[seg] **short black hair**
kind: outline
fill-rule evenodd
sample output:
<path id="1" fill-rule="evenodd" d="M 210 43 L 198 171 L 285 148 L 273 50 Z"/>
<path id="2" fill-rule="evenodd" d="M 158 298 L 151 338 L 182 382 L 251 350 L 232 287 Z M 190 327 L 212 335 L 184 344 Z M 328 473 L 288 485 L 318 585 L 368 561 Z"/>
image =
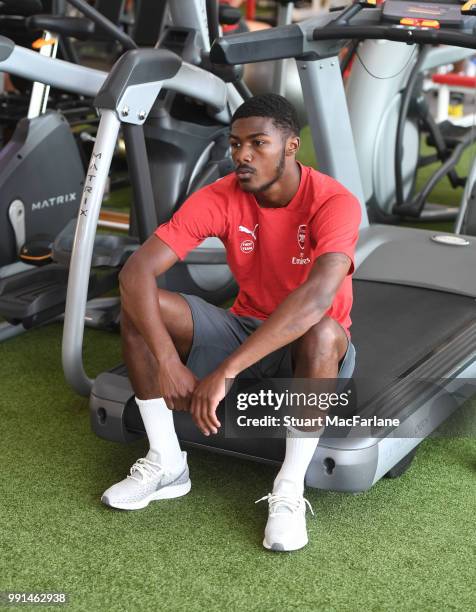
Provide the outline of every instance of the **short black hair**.
<path id="1" fill-rule="evenodd" d="M 264 117 L 272 119 L 275 126 L 291 133 L 292 135 L 299 136 L 300 130 L 299 122 L 295 108 L 285 97 L 272 93 L 266 93 L 249 98 L 236 110 L 231 119 L 231 123 L 239 119 L 251 117 Z"/>

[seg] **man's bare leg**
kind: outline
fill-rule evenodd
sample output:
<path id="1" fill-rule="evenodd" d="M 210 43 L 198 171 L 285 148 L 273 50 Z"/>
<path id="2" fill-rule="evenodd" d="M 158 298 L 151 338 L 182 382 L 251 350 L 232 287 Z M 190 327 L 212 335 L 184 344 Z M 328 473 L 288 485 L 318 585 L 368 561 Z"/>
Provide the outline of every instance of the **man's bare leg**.
<path id="1" fill-rule="evenodd" d="M 345 355 L 348 345 L 348 340 L 344 330 L 338 323 L 329 317 L 326 317 L 314 326 L 303 336 L 295 342 L 293 347 L 294 377 L 306 379 L 323 379 L 319 387 L 319 392 L 333 392 L 335 388 L 335 380 L 338 374 L 338 363 Z M 304 488 L 304 477 L 317 445 L 320 431 L 315 428 L 301 429 L 307 432 L 307 436 L 299 436 L 299 431 L 288 432 L 285 458 L 282 467 L 275 480 L 275 485 L 281 478 L 290 479 L 295 483 L 297 488 L 302 492 Z M 305 409 L 298 415 L 302 417 L 324 417 L 326 413 L 322 411 L 317 412 L 313 406 L 310 413 Z M 309 435 L 309 431 L 316 431 L 315 437 Z"/>
<path id="2" fill-rule="evenodd" d="M 183 496 L 190 491 L 191 486 L 185 452 L 183 454 L 175 431 L 172 411 L 167 406 L 160 393 L 159 382 L 159 372 L 157 363 L 146 342 L 125 312 L 122 310 L 121 329 L 123 355 L 150 446 L 146 457 L 138 460 L 132 467 L 130 476 L 109 488 L 102 496 L 102 501 L 112 507 L 131 510 L 145 507 L 153 500 Z M 185 299 L 177 294 L 158 289 L 158 294 L 162 319 L 182 362 L 186 361 L 193 339 L 193 322 L 190 309 Z"/>
<path id="3" fill-rule="evenodd" d="M 319 439 L 319 431 L 300 437 L 298 431 L 287 431 L 285 459 L 273 485 L 273 491 L 269 499 L 269 515 L 263 543 L 266 548 L 274 550 L 287 551 L 300 549 L 307 544 L 308 540 L 305 517 L 306 503 L 303 497 L 305 474 L 315 452 Z M 322 379 L 337 379 L 339 362 L 346 353 L 348 341 L 344 330 L 332 319 L 325 317 L 320 323 L 312 327 L 307 333 L 294 343 L 293 348 L 294 374 L 295 378 Z M 336 383 L 330 380 L 331 385 Z"/>
<path id="4" fill-rule="evenodd" d="M 313 378 L 332 379 L 337 378 L 339 361 L 344 357 L 348 347 L 348 338 L 343 328 L 334 320 L 329 317 L 324 317 L 321 322 L 314 326 L 303 336 L 295 342 L 293 347 L 294 361 L 294 378 Z"/>
<path id="5" fill-rule="evenodd" d="M 121 311 L 121 334 L 123 358 L 128 370 L 129 377 L 136 396 L 145 400 L 159 397 L 157 362 L 147 345 L 147 344 L 126 313 Z M 185 363 L 191 348 L 193 339 L 193 321 L 190 308 L 187 302 L 180 294 L 158 289 L 160 308 L 163 321 L 183 363 Z"/>

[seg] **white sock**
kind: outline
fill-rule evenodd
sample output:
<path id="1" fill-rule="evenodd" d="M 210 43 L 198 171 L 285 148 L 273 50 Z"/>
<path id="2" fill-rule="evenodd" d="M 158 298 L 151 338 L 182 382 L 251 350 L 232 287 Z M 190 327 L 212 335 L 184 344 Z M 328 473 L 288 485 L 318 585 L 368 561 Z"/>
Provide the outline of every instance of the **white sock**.
<path id="1" fill-rule="evenodd" d="M 319 440 L 319 431 L 315 432 L 315 437 L 300 436 L 296 435 L 296 429 L 290 433 L 288 429 L 286 439 L 286 448 L 285 457 L 282 466 L 275 479 L 273 489 L 274 491 L 281 480 L 291 481 L 296 487 L 298 494 L 302 494 L 304 490 L 304 481 L 307 470 L 317 447 Z"/>
<path id="2" fill-rule="evenodd" d="M 150 448 L 146 458 L 156 463 L 159 463 L 162 467 L 173 475 L 178 474 L 183 470 L 184 464 L 184 460 L 177 436 L 175 430 L 172 411 L 168 409 L 163 398 L 156 398 L 148 400 L 141 400 L 136 397 L 136 401 L 141 415 L 149 442 Z"/>

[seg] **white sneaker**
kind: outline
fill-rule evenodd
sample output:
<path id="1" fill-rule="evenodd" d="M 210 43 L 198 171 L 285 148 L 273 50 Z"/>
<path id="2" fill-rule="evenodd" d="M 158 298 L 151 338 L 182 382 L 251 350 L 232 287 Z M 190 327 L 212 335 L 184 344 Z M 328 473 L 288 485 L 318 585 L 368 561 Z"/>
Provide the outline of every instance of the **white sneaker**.
<path id="1" fill-rule="evenodd" d="M 141 458 L 130 468 L 130 474 L 123 480 L 107 489 L 102 495 L 101 500 L 104 504 L 115 508 L 127 510 L 135 510 L 145 508 L 152 500 L 169 499 L 179 497 L 187 494 L 191 488 L 191 484 L 185 452 L 182 452 L 184 467 L 178 476 L 168 473 L 161 465 L 146 458 Z"/>
<path id="2" fill-rule="evenodd" d="M 269 506 L 269 514 L 264 536 L 263 545 L 267 549 L 275 551 L 293 551 L 304 547 L 308 542 L 305 514 L 307 504 L 312 514 L 314 513 L 310 504 L 302 495 L 298 494 L 296 485 L 291 481 L 283 479 L 274 488 L 273 492 L 258 500 L 254 503 L 268 500 Z"/>

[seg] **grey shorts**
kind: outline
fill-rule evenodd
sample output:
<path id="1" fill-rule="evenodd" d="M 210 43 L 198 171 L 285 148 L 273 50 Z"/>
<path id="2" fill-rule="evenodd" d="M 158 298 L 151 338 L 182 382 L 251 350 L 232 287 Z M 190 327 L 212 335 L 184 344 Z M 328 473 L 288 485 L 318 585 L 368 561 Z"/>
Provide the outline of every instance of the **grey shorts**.
<path id="1" fill-rule="evenodd" d="M 213 371 L 232 353 L 264 322 L 255 318 L 238 316 L 229 311 L 215 306 L 196 296 L 185 294 L 181 294 L 189 305 L 192 314 L 194 330 L 192 347 L 186 365 L 200 380 Z M 239 375 L 243 378 L 261 379 L 266 378 L 293 378 L 291 347 L 287 345 L 271 353 Z M 339 378 L 351 378 L 355 367 L 355 348 L 350 341 L 347 352 L 341 361 L 338 374 Z"/>

